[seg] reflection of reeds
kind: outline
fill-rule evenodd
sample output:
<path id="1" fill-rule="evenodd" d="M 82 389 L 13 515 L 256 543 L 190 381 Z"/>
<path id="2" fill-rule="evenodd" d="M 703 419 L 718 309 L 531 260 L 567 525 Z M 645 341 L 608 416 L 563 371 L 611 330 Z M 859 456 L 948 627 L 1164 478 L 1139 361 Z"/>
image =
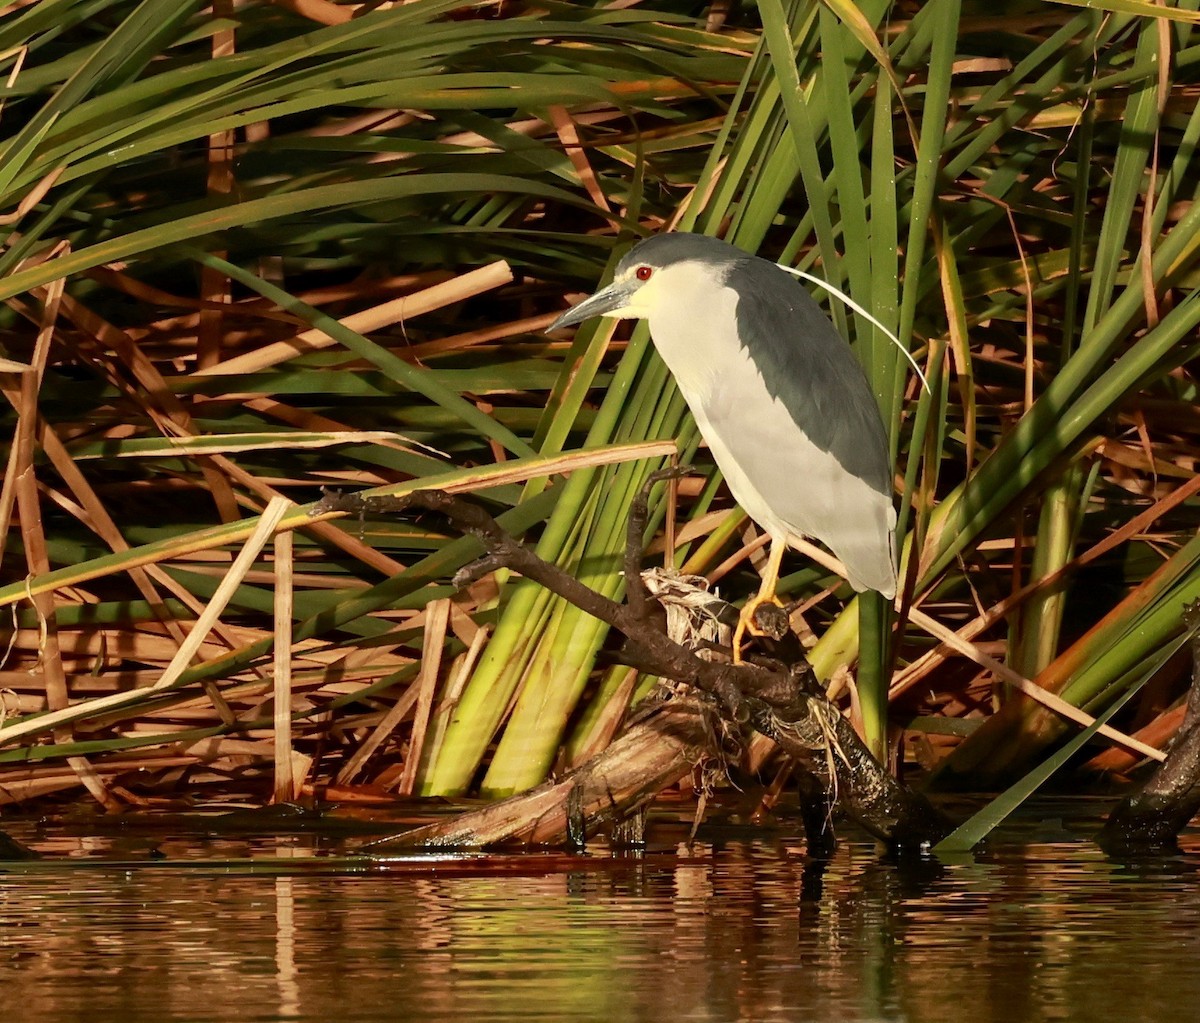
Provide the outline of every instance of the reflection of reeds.
<path id="1" fill-rule="evenodd" d="M 572 339 L 542 337 L 564 289 L 594 286 L 616 227 L 703 229 L 820 274 L 909 344 L 932 385 L 923 393 L 881 330 L 836 303 L 829 312 L 863 359 L 893 435 L 909 602 L 959 638 L 894 632 L 888 608 L 847 598 L 827 570 L 801 560 L 785 583 L 816 639 L 812 661 L 842 692 L 861 650 L 852 706 L 868 738 L 882 749 L 890 689 L 893 718 L 914 719 L 922 755 L 976 784 L 1023 771 L 1069 726 L 1007 689 L 1005 679 L 1029 680 L 1094 716 L 1141 680 L 1135 668 L 1180 633 L 1178 607 L 1196 595 L 1194 338 L 1199 311 L 1192 12 L 1134 2 L 1109 13 L 1060 6 L 1001 23 L 965 17 L 953 0 L 904 9 L 837 3 L 793 9 L 769 0 L 743 22 L 708 31 L 645 4 L 626 12 L 565 5 L 551 17 L 432 1 L 336 18 L 253 3 L 214 27 L 172 0 L 110 0 L 101 36 L 92 4 L 21 7 L 0 30 L 3 69 L 0 294 L 8 303 L 0 359 L 6 473 L 0 495 L 1 687 L 0 800 L 15 801 L 83 785 L 108 805 L 166 787 L 276 777 L 277 794 L 338 780 L 416 792 L 512 792 L 594 752 L 651 682 L 595 665 L 606 631 L 568 605 L 500 572 L 455 595 L 447 579 L 474 549 L 428 521 L 358 523 L 307 517 L 318 486 L 481 489 L 505 525 L 608 596 L 619 596 L 625 510 L 647 474 L 673 452 L 701 467 L 654 508 L 655 537 L 673 536 L 675 563 L 748 591 L 758 541 L 707 474 L 691 423 L 642 329 L 614 340 L 612 324 L 589 324 Z M 1183 665 L 1172 660 L 1112 725 L 1160 745 L 1175 720 Z M 283 563 L 295 564 L 291 610 L 271 592 Z M 281 521 L 246 547 L 269 507 Z"/>

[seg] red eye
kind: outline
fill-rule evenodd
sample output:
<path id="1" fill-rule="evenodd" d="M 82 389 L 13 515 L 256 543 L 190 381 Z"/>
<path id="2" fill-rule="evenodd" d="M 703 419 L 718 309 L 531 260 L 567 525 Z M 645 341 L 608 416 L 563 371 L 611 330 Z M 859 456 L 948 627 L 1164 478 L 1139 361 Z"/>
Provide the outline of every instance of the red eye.
<path id="1" fill-rule="evenodd" d="M 653 267 L 642 265 L 636 268 L 635 275 L 637 279 L 644 282 L 650 279 L 653 273 Z"/>

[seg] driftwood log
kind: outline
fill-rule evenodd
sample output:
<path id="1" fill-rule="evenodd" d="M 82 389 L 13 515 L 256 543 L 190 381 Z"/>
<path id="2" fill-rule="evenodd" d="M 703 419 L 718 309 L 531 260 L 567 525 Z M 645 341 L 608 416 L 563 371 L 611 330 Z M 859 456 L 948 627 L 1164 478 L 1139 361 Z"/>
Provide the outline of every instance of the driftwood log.
<path id="1" fill-rule="evenodd" d="M 618 658 L 640 670 L 684 685 L 684 692 L 651 701 L 605 751 L 570 773 L 507 800 L 371 844 L 377 852 L 417 847 L 482 847 L 508 842 L 579 844 L 587 834 L 625 819 L 715 751 L 717 732 L 746 737 L 753 730 L 775 741 L 806 776 L 802 789 L 810 852 L 831 848 L 828 815 L 811 812 L 814 805 L 834 807 L 893 850 L 916 850 L 928 847 L 950 830 L 946 821 L 923 797 L 902 785 L 876 761 L 840 712 L 828 700 L 806 661 L 732 664 L 725 660 L 710 660 L 667 637 L 661 608 L 650 598 L 641 580 L 641 562 L 648 487 L 670 475 L 670 471 L 653 475 L 631 508 L 625 563 L 627 602 L 614 602 L 543 559 L 508 533 L 480 506 L 442 491 L 419 491 L 398 499 L 327 494 L 318 512 L 340 511 L 360 515 L 421 510 L 442 514 L 455 529 L 478 538 L 487 553 L 457 573 L 453 584 L 463 586 L 486 573 L 504 567 L 536 582 L 619 631 L 625 639 Z"/>
<path id="2" fill-rule="evenodd" d="M 566 775 L 514 796 L 420 828 L 372 842 L 366 851 L 383 853 L 416 848 L 479 848 L 515 843 L 537 845 L 565 843 L 581 848 L 590 834 L 620 826 L 661 791 L 680 779 L 711 754 L 713 737 L 709 725 L 709 706 L 699 698 L 658 699 L 599 755 Z"/>
<path id="3" fill-rule="evenodd" d="M 1200 600 L 1185 607 L 1183 617 L 1185 628 L 1191 633 L 1192 677 L 1184 718 L 1167 751 L 1167 756 L 1141 788 L 1123 799 L 1108 817 L 1097 838 L 1102 848 L 1112 856 L 1130 853 L 1175 851 L 1178 835 L 1200 810 Z"/>

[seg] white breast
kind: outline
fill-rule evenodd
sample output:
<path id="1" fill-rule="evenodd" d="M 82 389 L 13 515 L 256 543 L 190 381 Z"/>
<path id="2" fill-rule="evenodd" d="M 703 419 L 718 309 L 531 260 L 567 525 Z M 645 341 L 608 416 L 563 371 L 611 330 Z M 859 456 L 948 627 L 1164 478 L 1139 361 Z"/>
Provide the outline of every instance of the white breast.
<path id="1" fill-rule="evenodd" d="M 672 267 L 663 274 L 648 323 L 655 346 L 674 376 L 682 394 L 699 421 L 703 415 L 703 406 L 711 398 L 718 375 L 744 353 L 737 340 L 736 325 L 737 293 L 720 283 L 714 283 L 713 269 L 694 263 L 685 263 Z M 703 316 L 696 314 L 699 309 L 705 310 Z"/>
<path id="2" fill-rule="evenodd" d="M 711 269 L 697 264 L 684 264 L 671 268 L 661 284 L 649 323 L 654 344 L 674 377 L 719 468 L 739 505 L 761 526 L 781 538 L 796 527 L 781 521 L 766 503 L 729 448 L 716 424 L 726 421 L 731 413 L 729 380 L 738 380 L 736 392 L 748 401 L 744 415 L 755 409 L 759 415 L 776 404 L 737 336 L 737 293 L 721 284 L 714 285 Z M 783 411 L 781 406 L 770 411 L 776 416 Z M 703 308 L 706 315 L 698 316 L 695 310 Z"/>

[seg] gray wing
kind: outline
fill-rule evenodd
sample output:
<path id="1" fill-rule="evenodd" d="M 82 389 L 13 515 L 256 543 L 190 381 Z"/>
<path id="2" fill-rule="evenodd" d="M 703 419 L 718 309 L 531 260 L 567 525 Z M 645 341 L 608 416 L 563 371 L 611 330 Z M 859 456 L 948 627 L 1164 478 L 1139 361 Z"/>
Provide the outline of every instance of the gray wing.
<path id="1" fill-rule="evenodd" d="M 843 468 L 890 498 L 892 492 L 891 467 L 882 417 L 866 377 L 851 349 L 801 284 L 774 264 L 755 257 L 740 262 L 730 273 L 727 284 L 738 293 L 737 320 L 741 340 L 760 372 L 769 394 L 779 400 L 799 427 L 817 447 L 831 454 Z"/>

